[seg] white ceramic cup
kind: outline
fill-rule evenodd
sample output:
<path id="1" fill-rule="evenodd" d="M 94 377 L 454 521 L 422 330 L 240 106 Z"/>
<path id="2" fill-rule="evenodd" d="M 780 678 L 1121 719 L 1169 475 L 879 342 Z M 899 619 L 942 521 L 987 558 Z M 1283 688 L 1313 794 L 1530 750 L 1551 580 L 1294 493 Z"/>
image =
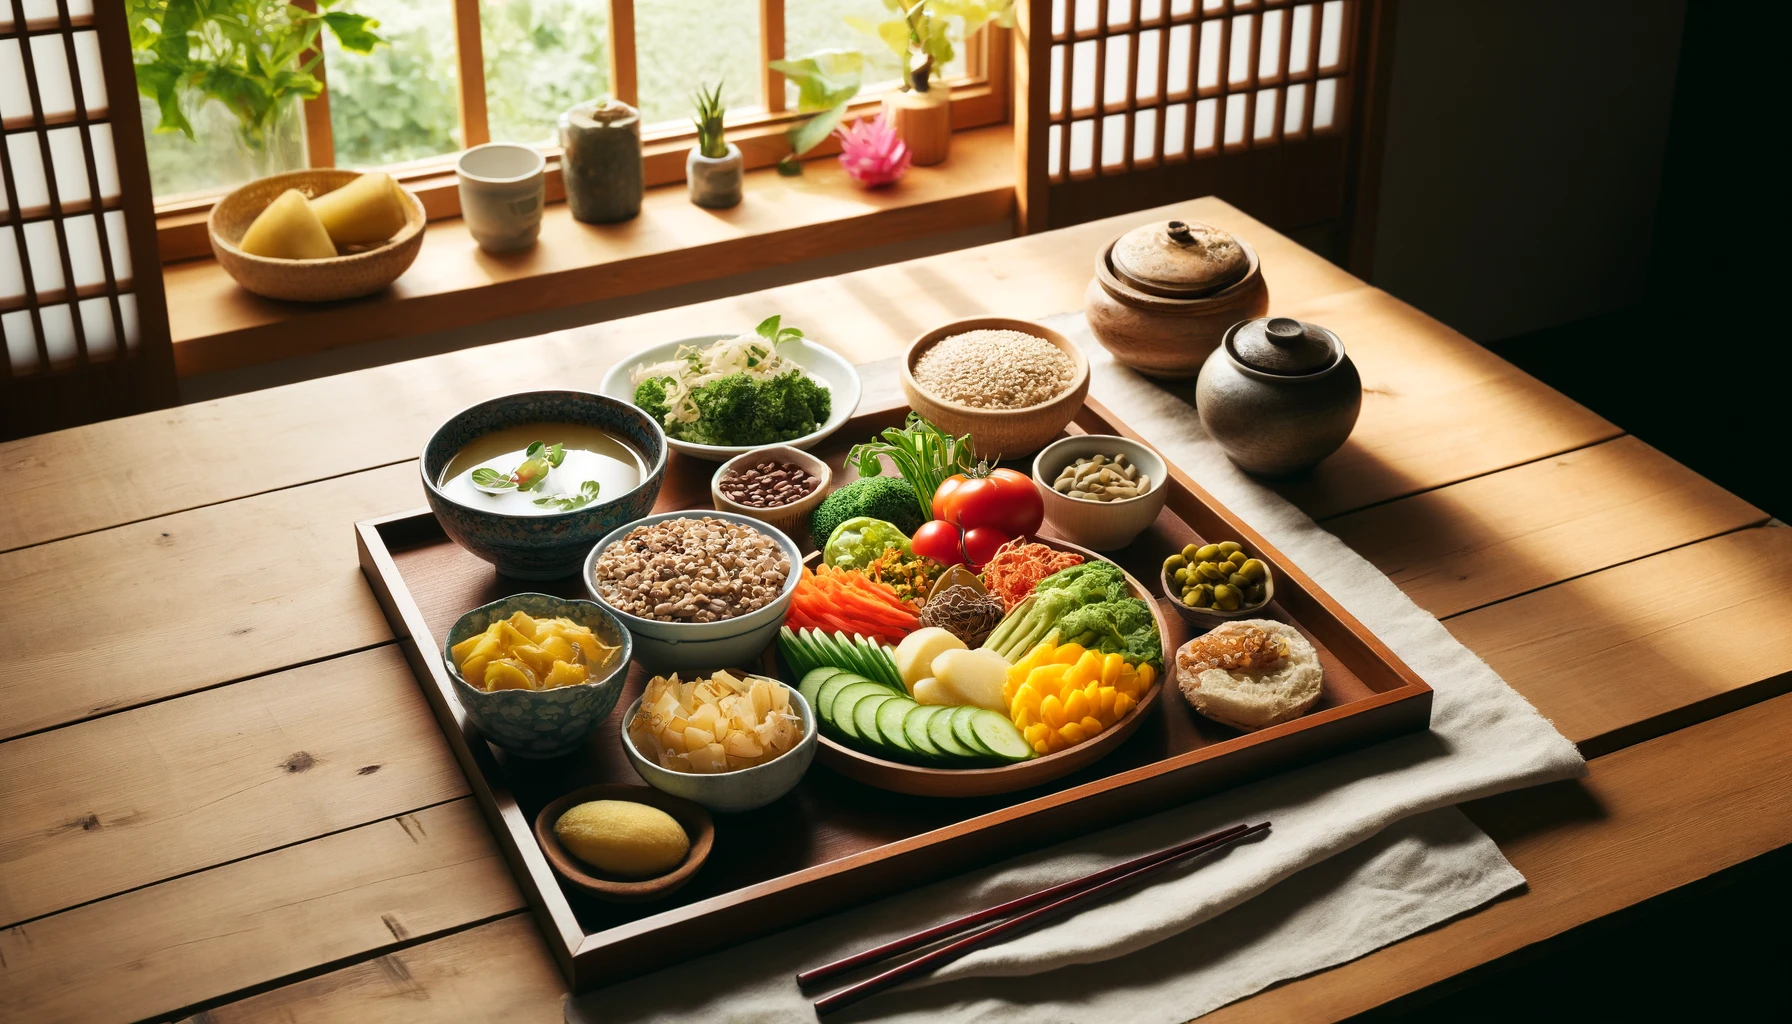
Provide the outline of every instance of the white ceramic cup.
<path id="1" fill-rule="evenodd" d="M 539 234 L 545 195 L 543 155 L 532 147 L 510 143 L 487 143 L 464 151 L 457 160 L 456 169 L 463 218 L 479 246 L 490 253 L 514 252 L 533 245 Z"/>

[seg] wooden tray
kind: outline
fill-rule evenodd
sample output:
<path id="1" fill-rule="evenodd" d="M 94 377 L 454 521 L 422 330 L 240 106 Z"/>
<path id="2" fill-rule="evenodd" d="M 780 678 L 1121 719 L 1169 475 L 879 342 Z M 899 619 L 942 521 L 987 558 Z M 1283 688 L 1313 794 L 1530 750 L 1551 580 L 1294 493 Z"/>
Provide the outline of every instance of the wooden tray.
<path id="1" fill-rule="evenodd" d="M 620 713 L 613 714 L 579 753 L 547 762 L 515 758 L 486 743 L 461 710 L 440 657 L 440 638 L 463 611 L 527 589 L 582 596 L 577 577 L 549 585 L 511 581 L 449 541 L 428 509 L 355 524 L 361 563 L 570 985 L 576 991 L 628 978 L 958 872 L 1137 817 L 1296 766 L 1428 727 L 1432 691 L 1414 673 L 1295 567 L 1178 470 L 1171 471 L 1166 509 L 1132 547 L 1109 555 L 1137 579 L 1154 580 L 1164 554 L 1195 540 L 1236 538 L 1278 574 L 1276 599 L 1265 615 L 1295 624 L 1315 644 L 1325 669 L 1324 696 L 1309 716 L 1243 735 L 1196 715 L 1173 685 L 1160 685 L 1157 710 L 1108 756 L 1061 779 L 1015 794 L 951 800 L 886 792 L 847 778 L 817 763 L 793 792 L 766 808 L 743 815 L 716 815 L 713 854 L 687 885 L 657 903 L 623 904 L 601 902 L 558 879 L 532 833 L 533 819 L 542 807 L 575 788 L 601 783 L 639 783 L 620 746 Z M 712 464 L 672 455 L 656 510 L 708 507 Z M 908 410 L 894 407 L 860 413 L 814 452 L 840 471 L 848 447 L 887 426 L 899 425 Z M 1138 437 L 1092 399 L 1069 430 Z M 625 709 L 640 693 L 647 674 L 634 667 L 617 706 Z M 1189 636 L 1180 619 L 1168 615 L 1172 651 Z"/>

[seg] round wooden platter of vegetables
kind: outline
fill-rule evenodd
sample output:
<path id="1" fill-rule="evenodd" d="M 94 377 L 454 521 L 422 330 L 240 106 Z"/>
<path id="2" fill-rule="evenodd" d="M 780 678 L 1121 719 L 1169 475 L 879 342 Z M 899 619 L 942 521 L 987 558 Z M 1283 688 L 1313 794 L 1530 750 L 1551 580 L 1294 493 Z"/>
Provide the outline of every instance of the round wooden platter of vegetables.
<path id="1" fill-rule="evenodd" d="M 879 610 L 870 588 L 854 591 L 858 578 L 820 569 L 812 619 L 795 612 L 766 658 L 771 669 L 780 655 L 822 724 L 818 757 L 826 766 L 854 780 L 886 790 L 921 796 L 978 797 L 1023 790 L 1050 782 L 1094 763 L 1123 743 L 1153 710 L 1162 689 L 1163 666 L 1173 654 L 1162 646 L 1170 626 L 1148 589 L 1108 559 L 1062 540 L 1036 537 L 1014 542 L 1036 557 L 1055 551 L 1057 564 L 1081 563 L 1046 576 L 1031 595 L 1005 614 L 981 645 L 971 646 L 910 611 L 905 621 L 899 605 Z M 984 590 L 981 578 L 957 568 L 933 586 L 927 600 L 937 602 L 950 584 Z M 805 560 L 805 583 L 821 565 L 819 551 Z"/>

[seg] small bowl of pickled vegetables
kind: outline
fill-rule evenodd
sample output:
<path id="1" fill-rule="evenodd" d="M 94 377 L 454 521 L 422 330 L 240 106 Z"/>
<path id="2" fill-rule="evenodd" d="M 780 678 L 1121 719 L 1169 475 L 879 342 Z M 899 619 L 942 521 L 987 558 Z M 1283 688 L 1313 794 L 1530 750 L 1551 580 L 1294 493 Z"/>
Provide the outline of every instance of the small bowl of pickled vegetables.
<path id="1" fill-rule="evenodd" d="M 510 752 L 530 759 L 562 756 L 582 746 L 592 729 L 611 713 L 619 699 L 633 649 L 630 635 L 609 611 L 595 602 L 560 598 L 541 593 L 523 593 L 484 605 L 463 615 L 449 632 L 444 648 L 444 660 L 463 708 L 489 741 Z"/>
<path id="2" fill-rule="evenodd" d="M 703 675 L 654 676 L 622 716 L 623 747 L 637 774 L 657 790 L 692 801 L 712 811 L 731 813 L 752 810 L 774 802 L 795 787 L 815 757 L 819 723 L 802 694 L 776 679 L 739 670 L 719 670 Z"/>
<path id="3" fill-rule="evenodd" d="M 1164 592 L 1179 615 L 1190 624 L 1205 629 L 1220 621 L 1257 616 L 1274 598 L 1274 578 L 1266 563 L 1245 550 L 1237 541 L 1228 540 L 1212 543 L 1191 543 L 1166 558 L 1162 566 L 1160 579 Z"/>

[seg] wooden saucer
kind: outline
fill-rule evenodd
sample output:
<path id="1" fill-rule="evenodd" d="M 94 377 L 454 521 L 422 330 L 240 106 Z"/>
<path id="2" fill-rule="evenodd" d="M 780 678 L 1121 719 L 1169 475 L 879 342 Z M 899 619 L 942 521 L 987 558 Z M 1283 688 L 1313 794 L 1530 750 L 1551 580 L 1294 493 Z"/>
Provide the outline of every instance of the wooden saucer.
<path id="1" fill-rule="evenodd" d="M 567 882 L 599 899 L 615 902 L 645 902 L 667 896 L 688 882 L 710 855 L 714 840 L 714 823 L 708 811 L 695 803 L 645 786 L 617 784 L 598 784 L 571 791 L 542 808 L 534 822 L 535 837 L 553 868 Z M 669 873 L 648 879 L 622 879 L 604 876 L 566 850 L 553 830 L 556 822 L 568 810 L 581 803 L 599 800 L 631 801 L 660 809 L 679 821 L 691 843 L 685 860 Z"/>

